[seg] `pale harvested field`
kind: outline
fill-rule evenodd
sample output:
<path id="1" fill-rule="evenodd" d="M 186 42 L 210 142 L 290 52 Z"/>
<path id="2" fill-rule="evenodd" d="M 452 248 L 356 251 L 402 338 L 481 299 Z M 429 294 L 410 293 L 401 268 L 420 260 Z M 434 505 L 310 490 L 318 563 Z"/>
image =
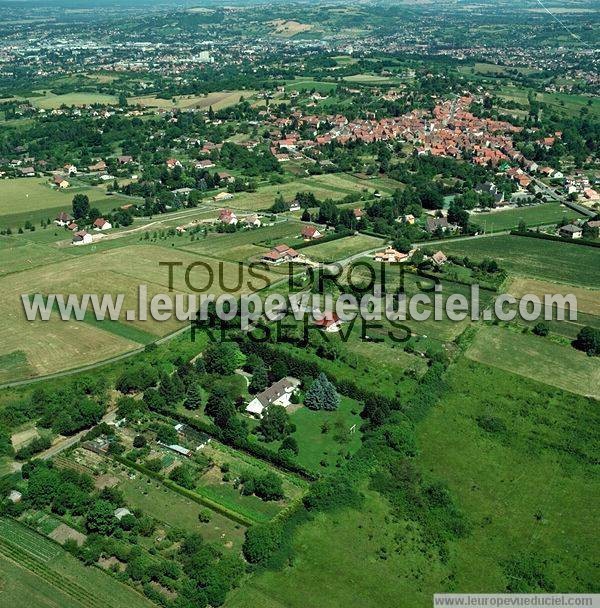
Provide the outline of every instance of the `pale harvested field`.
<path id="1" fill-rule="evenodd" d="M 520 333 L 499 327 L 489 326 L 481 329 L 466 354 L 470 359 L 530 378 L 537 381 L 578 394 L 592 396 L 598 399 L 600 395 L 600 367 L 594 357 L 590 357 L 570 346 L 565 346 L 531 334 Z"/>
<path id="2" fill-rule="evenodd" d="M 104 360 L 140 347 L 140 343 L 129 338 L 126 328 L 131 326 L 158 337 L 172 332 L 183 326 L 184 322 L 173 319 L 165 321 L 125 321 L 125 310 L 137 310 L 138 284 L 147 284 L 149 298 L 158 293 L 168 293 L 168 273 L 166 268 L 158 265 L 158 261 L 181 262 L 184 270 L 190 264 L 201 260 L 209 266 L 214 278 L 214 284 L 205 292 L 220 295 L 223 291 L 218 282 L 220 266 L 226 286 L 235 286 L 238 280 L 238 264 L 210 259 L 202 259 L 192 253 L 151 245 L 133 245 L 86 255 L 79 255 L 51 266 L 35 268 L 0 278 L 0 312 L 3 322 L 0 326 L 0 356 L 16 362 L 0 371 L 0 381 L 12 381 L 14 375 L 23 376 L 24 365 L 16 355 L 17 350 L 26 357 L 27 367 L 26 375 L 43 375 Z M 20 294 L 51 294 L 124 294 L 124 301 L 120 322 L 125 328 L 121 336 L 88 322 L 62 321 L 53 313 L 49 321 L 27 321 L 22 306 Z M 190 280 L 198 289 L 207 286 L 210 272 L 206 267 L 197 267 L 190 273 Z M 186 287 L 183 270 L 175 270 L 173 284 L 174 292 L 191 293 Z M 246 284 L 249 277 L 243 274 L 243 286 L 239 293 L 246 293 L 250 290 Z M 262 283 L 254 278 L 254 284 L 263 287 Z"/>
<path id="3" fill-rule="evenodd" d="M 346 181 L 340 182 L 336 175 L 325 175 L 296 180 L 292 182 L 263 187 L 259 191 L 252 193 L 243 193 L 235 194 L 233 199 L 224 202 L 224 206 L 242 210 L 262 210 L 270 208 L 280 193 L 287 202 L 291 202 L 298 192 L 310 191 L 320 200 L 328 199 L 339 200 L 354 192 L 362 192 L 363 188 Z"/>
<path id="4" fill-rule="evenodd" d="M 206 95 L 188 96 L 177 96 L 174 104 L 171 99 L 164 99 L 153 96 L 148 96 L 132 97 L 127 100 L 130 105 L 140 105 L 148 107 L 171 108 L 177 108 L 181 109 L 190 108 L 207 108 L 212 106 L 215 111 L 238 103 L 241 97 L 250 98 L 255 95 L 255 91 L 247 90 L 237 90 L 233 91 L 214 92 Z"/>
<path id="5" fill-rule="evenodd" d="M 286 20 L 278 19 L 270 22 L 274 27 L 274 34 L 283 37 L 292 37 L 302 32 L 309 31 L 314 27 L 310 24 L 303 24 L 297 21 L 291 20 Z"/>
<path id="6" fill-rule="evenodd" d="M 521 277 L 516 277 L 510 280 L 507 292 L 518 298 L 522 297 L 526 294 L 530 294 L 538 296 L 543 302 L 544 294 L 559 294 L 563 295 L 572 294 L 577 298 L 577 305 L 578 311 L 593 315 L 600 316 L 600 291 L 578 287 L 570 286 Z"/>

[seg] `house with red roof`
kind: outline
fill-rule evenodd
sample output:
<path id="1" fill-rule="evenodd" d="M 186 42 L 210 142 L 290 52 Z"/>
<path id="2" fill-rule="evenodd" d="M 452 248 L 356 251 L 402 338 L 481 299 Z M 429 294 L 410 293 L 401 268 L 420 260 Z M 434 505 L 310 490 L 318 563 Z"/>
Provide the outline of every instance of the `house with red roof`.
<path id="1" fill-rule="evenodd" d="M 296 260 L 299 256 L 297 251 L 285 244 L 280 244 L 262 256 L 262 260 L 271 264 L 278 264 L 286 262 L 290 262 Z"/>
<path id="2" fill-rule="evenodd" d="M 315 321 L 315 326 L 324 331 L 330 333 L 336 332 L 340 330 L 342 323 L 341 319 L 339 317 L 336 313 L 331 311 L 326 311 L 320 318 Z"/>
<path id="3" fill-rule="evenodd" d="M 235 225 L 238 223 L 238 219 L 235 213 L 230 209 L 221 209 L 219 213 L 219 221 L 224 224 L 229 225 Z"/>
<path id="4" fill-rule="evenodd" d="M 306 240 L 313 240 L 321 238 L 323 235 L 316 226 L 309 225 L 303 227 L 301 233 L 302 238 Z"/>
<path id="5" fill-rule="evenodd" d="M 112 228 L 112 224 L 105 219 L 101 217 L 102 218 L 98 218 L 93 222 L 94 230 L 101 231 L 103 231 L 108 230 Z"/>

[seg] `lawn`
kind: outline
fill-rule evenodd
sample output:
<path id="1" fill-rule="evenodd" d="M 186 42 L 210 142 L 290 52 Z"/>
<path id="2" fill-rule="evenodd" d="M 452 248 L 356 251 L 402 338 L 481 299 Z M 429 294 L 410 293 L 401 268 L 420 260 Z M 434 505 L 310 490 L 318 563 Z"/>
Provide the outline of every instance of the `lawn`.
<path id="1" fill-rule="evenodd" d="M 576 219 L 581 217 L 578 213 L 556 202 L 552 202 L 529 207 L 503 210 L 492 212 L 471 214 L 471 221 L 485 228 L 486 232 L 502 231 L 507 230 L 516 229 L 521 221 L 524 221 L 527 226 L 531 227 L 543 225 L 556 224 L 564 218 L 568 220 Z"/>
<path id="2" fill-rule="evenodd" d="M 319 243 L 316 240 L 316 244 L 302 250 L 303 253 L 312 260 L 323 262 L 332 262 L 339 261 L 362 252 L 385 246 L 385 241 L 379 238 L 361 234 L 359 235 L 345 237 L 324 243 Z"/>
<path id="3" fill-rule="evenodd" d="M 297 429 L 293 436 L 297 441 L 299 449 L 297 460 L 302 466 L 317 472 L 326 470 L 321 463 L 326 463 L 326 467 L 332 467 L 343 458 L 346 453 L 353 453 L 360 447 L 362 434 L 360 428 L 363 422 L 360 416 L 362 405 L 356 401 L 347 397 L 343 397 L 337 410 L 333 412 L 321 411 L 313 411 L 306 407 L 300 407 L 290 417 L 291 422 L 295 424 Z"/>
<path id="4" fill-rule="evenodd" d="M 600 250 L 595 248 L 539 239 L 506 235 L 492 237 L 468 239 L 445 243 L 440 246 L 446 254 L 467 256 L 476 261 L 491 257 L 512 274 L 594 288 L 600 285 Z"/>
<path id="5" fill-rule="evenodd" d="M 496 326 L 488 326 L 481 329 L 467 352 L 467 358 L 492 366 L 575 393 L 600 398 L 600 367 L 596 359 L 571 347 L 558 344 L 549 339 Z"/>

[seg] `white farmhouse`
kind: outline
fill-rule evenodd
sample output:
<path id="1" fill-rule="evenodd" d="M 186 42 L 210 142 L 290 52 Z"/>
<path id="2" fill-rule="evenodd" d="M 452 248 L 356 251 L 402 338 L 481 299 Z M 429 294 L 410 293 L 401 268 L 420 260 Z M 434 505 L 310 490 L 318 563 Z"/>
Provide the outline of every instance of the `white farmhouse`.
<path id="1" fill-rule="evenodd" d="M 263 412 L 269 405 L 279 405 L 287 408 L 290 404 L 292 394 L 297 390 L 300 385 L 300 380 L 292 377 L 285 377 L 272 385 L 264 391 L 255 396 L 246 407 L 246 412 L 262 419 Z"/>

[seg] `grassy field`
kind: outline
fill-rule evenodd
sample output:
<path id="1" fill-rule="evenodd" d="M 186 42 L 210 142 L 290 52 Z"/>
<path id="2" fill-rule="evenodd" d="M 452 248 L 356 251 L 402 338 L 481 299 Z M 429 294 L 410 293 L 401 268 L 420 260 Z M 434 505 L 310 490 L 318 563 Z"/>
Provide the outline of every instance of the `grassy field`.
<path id="1" fill-rule="evenodd" d="M 507 560 L 522 555 L 537 555 L 548 562 L 545 573 L 555 586 L 557 592 L 591 592 L 597 577 L 596 555 L 598 504 L 594 498 L 600 489 L 591 468 L 598 455 L 598 408 L 587 400 L 514 375 L 510 373 L 468 361 L 461 361 L 449 373 L 449 391 L 419 428 L 419 443 L 422 447 L 422 470 L 445 481 L 471 523 L 471 533 L 453 545 L 449 565 L 454 575 L 453 592 L 465 592 L 479 589 L 503 591 L 507 581 L 502 565 Z M 502 420 L 504 430 L 489 432 L 480 426 L 481 415 Z"/>
<path id="2" fill-rule="evenodd" d="M 331 262 L 341 260 L 364 251 L 384 246 L 385 240 L 374 237 L 360 234 L 360 235 L 346 237 L 320 244 L 319 243 L 302 250 L 311 260 L 325 262 Z"/>
<path id="3" fill-rule="evenodd" d="M 338 88 L 336 82 L 327 82 L 316 80 L 306 79 L 298 76 L 295 80 L 286 81 L 285 85 L 287 90 L 292 91 L 296 90 L 299 91 L 309 91 L 313 89 L 320 93 L 325 94 L 330 93 Z"/>
<path id="4" fill-rule="evenodd" d="M 34 177 L 5 180 L 0 180 L 0 226 L 14 229 L 23 225 L 28 220 L 34 224 L 39 231 L 39 221 L 49 219 L 53 220 L 60 211 L 71 211 L 73 195 L 78 194 L 84 194 L 88 196 L 92 207 L 98 208 L 101 212 L 110 210 L 130 201 L 120 196 L 107 196 L 104 189 L 97 187 L 73 187 L 63 190 L 50 187 L 48 178 L 40 178 Z"/>
<path id="5" fill-rule="evenodd" d="M 449 543 L 448 558 L 442 563 L 423 539 L 418 523 L 393 518 L 383 497 L 366 489 L 365 502 L 360 510 L 348 509 L 329 514 L 318 513 L 313 520 L 300 526 L 294 537 L 294 560 L 284 570 L 259 572 L 228 596 L 227 608 L 248 608 L 259 605 L 269 608 L 294 608 L 308 605 L 364 607 L 393 606 L 430 607 L 435 591 L 471 592 L 475 589 L 504 592 L 510 580 L 504 567 L 508 559 L 536 554 L 546 561 L 545 573 L 559 592 L 589 592 L 595 587 L 595 521 L 598 515 L 594 499 L 599 481 L 590 479 L 597 442 L 597 411 L 584 399 L 473 362 L 463 361 L 450 370 L 446 395 L 417 429 L 422 454 L 416 460 L 424 478 L 444 481 L 468 522 L 469 530 L 465 537 Z M 507 430 L 498 436 L 483 430 L 476 420 L 484 414 L 496 416 L 505 422 Z M 570 513 L 581 513 L 581 518 L 566 517 Z M 540 480 L 544 480 L 544 491 L 540 493 Z"/>
<path id="6" fill-rule="evenodd" d="M 443 251 L 448 254 L 467 256 L 474 260 L 481 260 L 486 257 L 497 260 L 500 265 L 511 273 L 543 280 L 553 281 L 594 288 L 600 285 L 600 250 L 594 248 L 532 238 L 504 235 L 491 237 L 457 241 L 443 244 Z"/>
<path id="7" fill-rule="evenodd" d="M 535 92 L 536 100 L 549 105 L 555 111 L 561 114 L 573 117 L 577 117 L 582 109 L 586 108 L 591 116 L 600 116 L 600 101 L 596 98 L 584 95 L 561 93 Z M 528 96 L 530 90 L 524 87 L 506 86 L 501 86 L 498 91 L 499 97 L 522 104 L 529 107 Z"/>
<path id="8" fill-rule="evenodd" d="M 55 109 L 64 106 L 81 106 L 97 104 L 108 105 L 116 105 L 118 100 L 116 96 L 99 93 L 75 92 L 61 95 L 57 95 L 47 92 L 43 97 L 33 97 L 29 100 L 35 107 L 46 109 Z"/>
<path id="9" fill-rule="evenodd" d="M 471 221 L 485 228 L 486 232 L 509 230 L 517 228 L 521 220 L 529 227 L 547 224 L 555 224 L 564 218 L 569 220 L 581 217 L 578 213 L 556 202 L 552 202 L 529 207 L 518 208 L 486 213 L 471 214 Z"/>
<path id="10" fill-rule="evenodd" d="M 330 515 L 320 514 L 299 529 L 294 538 L 296 557 L 291 565 L 282 571 L 269 571 L 257 573 L 238 589 L 231 592 L 225 605 L 228 608 L 252 608 L 259 605 L 265 608 L 303 608 L 307 606 L 363 608 L 378 608 L 386 606 L 430 607 L 432 590 L 440 590 L 446 571 L 442 568 L 432 568 L 425 557 L 425 551 L 421 551 L 409 541 L 396 541 L 395 537 L 402 538 L 406 533 L 404 524 L 391 521 L 388 504 L 378 494 L 366 491 L 365 503 L 360 510 L 346 510 Z M 382 546 L 387 549 L 386 559 L 382 558 Z"/>
<path id="11" fill-rule="evenodd" d="M 271 185 L 260 188 L 257 192 L 235 194 L 233 199 L 225 202 L 225 206 L 238 210 L 257 211 L 269 209 L 280 194 L 287 202 L 291 202 L 297 193 L 308 191 L 313 192 L 316 197 L 321 200 L 328 199 L 339 200 L 352 193 L 361 193 L 364 188 L 369 187 L 368 183 L 358 184 L 351 179 L 340 181 L 340 174 L 322 176 L 309 177 L 282 184 Z M 373 187 L 372 192 L 377 188 Z"/>
<path id="12" fill-rule="evenodd" d="M 548 339 L 529 334 L 524 334 L 493 326 L 489 326 L 481 329 L 467 352 L 467 357 L 476 361 L 502 369 L 566 390 L 583 395 L 589 395 L 600 399 L 600 367 L 595 359 L 571 347 L 558 344 Z M 559 365 L 560 371 L 556 370 Z"/>

